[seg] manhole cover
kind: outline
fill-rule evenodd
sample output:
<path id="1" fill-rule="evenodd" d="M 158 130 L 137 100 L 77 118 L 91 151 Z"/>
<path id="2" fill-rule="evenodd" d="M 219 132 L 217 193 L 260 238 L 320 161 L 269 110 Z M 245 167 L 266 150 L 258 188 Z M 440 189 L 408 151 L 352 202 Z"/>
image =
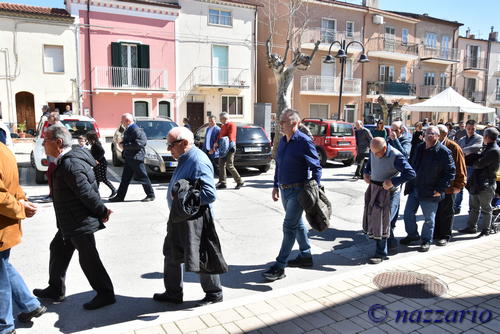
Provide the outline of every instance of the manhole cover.
<path id="1" fill-rule="evenodd" d="M 394 271 L 379 274 L 373 278 L 374 284 L 384 293 L 388 293 L 404 297 L 413 298 L 431 298 L 443 295 L 447 290 L 446 284 L 433 276 L 409 271 Z"/>

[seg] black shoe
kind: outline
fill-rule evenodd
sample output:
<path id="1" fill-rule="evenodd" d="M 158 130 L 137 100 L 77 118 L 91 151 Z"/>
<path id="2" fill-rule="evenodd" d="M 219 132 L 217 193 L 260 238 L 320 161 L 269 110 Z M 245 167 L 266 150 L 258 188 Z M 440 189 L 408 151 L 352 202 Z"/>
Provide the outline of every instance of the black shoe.
<path id="1" fill-rule="evenodd" d="M 430 248 L 430 242 L 424 242 L 426 243 L 422 243 L 419 249 L 419 252 L 428 252 Z"/>
<path id="2" fill-rule="evenodd" d="M 167 292 L 163 292 L 165 293 L 156 293 L 153 295 L 153 299 L 156 301 L 161 302 L 166 302 L 176 304 L 182 304 L 183 302 L 182 296 L 181 298 L 176 298 L 168 295 Z"/>
<path id="3" fill-rule="evenodd" d="M 486 229 L 483 229 L 479 235 L 478 234 L 477 238 L 480 238 L 484 236 L 488 236 L 490 233 L 490 231 Z"/>
<path id="4" fill-rule="evenodd" d="M 65 298 L 64 294 L 59 294 L 52 289 L 51 287 L 48 287 L 44 289 L 35 289 L 33 290 L 33 294 L 37 297 L 47 299 L 51 299 L 56 302 L 62 302 Z"/>
<path id="5" fill-rule="evenodd" d="M 300 256 L 300 255 L 295 258 L 295 259 L 288 261 L 287 266 L 290 267 L 303 267 L 301 268 L 308 267 L 312 267 L 313 265 L 313 261 L 312 256 Z"/>
<path id="6" fill-rule="evenodd" d="M 196 306 L 204 306 L 212 304 L 221 302 L 223 301 L 223 297 L 222 296 L 215 298 L 211 298 L 206 296 L 206 297 L 201 300 L 200 300 L 196 302 Z"/>
<path id="7" fill-rule="evenodd" d="M 438 240 L 434 243 L 438 246 L 446 246 L 448 242 L 448 240 L 446 239 L 440 239 Z"/>
<path id="8" fill-rule="evenodd" d="M 284 270 L 275 266 L 273 266 L 261 275 L 267 280 L 272 282 L 282 278 L 286 277 Z"/>
<path id="9" fill-rule="evenodd" d="M 227 187 L 225 183 L 219 183 L 216 185 L 216 189 L 226 189 Z"/>
<path id="10" fill-rule="evenodd" d="M 394 255 L 398 253 L 398 246 L 396 242 L 393 244 L 390 245 L 392 246 L 388 246 L 388 254 L 390 255 Z"/>
<path id="11" fill-rule="evenodd" d="M 235 187 L 236 190 L 240 189 L 243 185 L 244 187 L 244 182 L 240 182 L 242 183 L 237 183 L 237 185 Z"/>
<path id="12" fill-rule="evenodd" d="M 107 200 L 110 202 L 123 202 L 124 200 L 123 198 L 116 196 L 112 197 L 111 197 Z"/>
<path id="13" fill-rule="evenodd" d="M 142 202 L 150 202 L 155 200 L 155 196 L 149 196 L 145 197 L 145 198 L 140 201 Z"/>
<path id="14" fill-rule="evenodd" d="M 115 304 L 116 300 L 114 295 L 106 296 L 102 296 L 96 295 L 90 302 L 83 304 L 83 308 L 87 310 L 93 310 L 101 308 L 108 305 Z"/>
<path id="15" fill-rule="evenodd" d="M 117 191 L 116 190 L 112 190 L 112 192 L 109 197 L 109 199 L 113 198 L 117 195 Z"/>
<path id="16" fill-rule="evenodd" d="M 454 210 L 454 215 L 456 215 L 460 214 L 461 209 L 454 209 L 453 212 Z"/>
<path id="17" fill-rule="evenodd" d="M 400 244 L 403 245 L 409 245 L 413 242 L 419 241 L 420 239 L 419 237 L 415 238 L 407 236 L 407 237 L 404 238 L 399 241 Z"/>
<path id="18" fill-rule="evenodd" d="M 20 322 L 25 323 L 30 323 L 32 318 L 37 318 L 44 314 L 47 310 L 47 309 L 45 306 L 41 305 L 36 309 L 30 312 L 25 313 L 25 312 L 19 314 L 18 317 L 17 317 Z"/>
<path id="19" fill-rule="evenodd" d="M 460 230 L 458 230 L 459 233 L 466 234 L 475 234 L 477 233 L 477 229 L 475 228 L 468 227 Z"/>

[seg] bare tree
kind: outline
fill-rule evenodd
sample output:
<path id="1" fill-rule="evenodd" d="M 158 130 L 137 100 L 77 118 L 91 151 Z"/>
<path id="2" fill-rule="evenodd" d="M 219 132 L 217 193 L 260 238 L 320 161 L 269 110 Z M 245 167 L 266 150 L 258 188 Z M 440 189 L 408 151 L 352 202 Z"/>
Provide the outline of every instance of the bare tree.
<path id="1" fill-rule="evenodd" d="M 279 120 L 282 112 L 291 106 L 290 99 L 290 90 L 295 70 L 305 70 L 310 66 L 316 52 L 321 41 L 316 41 L 313 50 L 309 55 L 305 54 L 301 51 L 301 40 L 304 32 L 308 25 L 309 16 L 307 3 L 302 0 L 290 0 L 286 1 L 266 0 L 264 6 L 266 8 L 267 22 L 265 23 L 269 29 L 269 35 L 266 42 L 266 54 L 268 67 L 273 71 L 276 87 L 276 119 Z M 272 52 L 281 47 L 276 45 L 275 41 L 280 39 L 285 41 L 284 52 L 280 54 Z M 276 134 L 274 140 L 274 147 L 276 148 L 281 137 L 279 134 L 279 122 L 276 126 Z M 286 22 L 286 31 L 283 32 L 278 30 L 278 24 L 285 25 Z"/>

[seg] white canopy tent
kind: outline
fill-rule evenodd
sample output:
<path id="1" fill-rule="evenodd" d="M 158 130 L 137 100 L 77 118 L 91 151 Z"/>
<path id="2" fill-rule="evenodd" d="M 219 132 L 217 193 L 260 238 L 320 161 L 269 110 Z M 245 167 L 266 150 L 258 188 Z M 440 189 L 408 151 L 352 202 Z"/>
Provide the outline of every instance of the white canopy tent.
<path id="1" fill-rule="evenodd" d="M 460 112 L 464 113 L 475 114 L 493 113 L 496 109 L 483 106 L 479 104 L 472 102 L 455 91 L 453 88 L 449 87 L 435 96 L 423 102 L 404 106 L 402 108 L 402 112 L 422 112 L 445 113 L 456 113 Z"/>

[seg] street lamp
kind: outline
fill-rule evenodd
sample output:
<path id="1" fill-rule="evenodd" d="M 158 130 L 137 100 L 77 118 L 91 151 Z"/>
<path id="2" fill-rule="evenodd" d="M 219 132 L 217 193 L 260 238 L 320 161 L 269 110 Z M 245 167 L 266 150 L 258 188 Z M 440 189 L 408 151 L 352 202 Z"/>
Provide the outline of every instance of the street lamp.
<path id="1" fill-rule="evenodd" d="M 329 48 L 328 54 L 325 58 L 324 63 L 330 64 L 331 63 L 335 63 L 335 58 L 339 58 L 341 66 L 340 88 L 339 92 L 338 115 L 338 119 L 341 120 L 342 96 L 343 91 L 344 69 L 347 57 L 347 51 L 349 47 L 353 44 L 359 44 L 362 48 L 362 53 L 358 61 L 360 63 L 365 63 L 370 61 L 365 53 L 365 49 L 363 44 L 361 42 L 353 40 L 346 45 L 346 40 L 340 41 L 333 41 Z M 331 53 L 331 49 L 334 44 L 338 44 L 340 48 L 334 58 Z"/>

